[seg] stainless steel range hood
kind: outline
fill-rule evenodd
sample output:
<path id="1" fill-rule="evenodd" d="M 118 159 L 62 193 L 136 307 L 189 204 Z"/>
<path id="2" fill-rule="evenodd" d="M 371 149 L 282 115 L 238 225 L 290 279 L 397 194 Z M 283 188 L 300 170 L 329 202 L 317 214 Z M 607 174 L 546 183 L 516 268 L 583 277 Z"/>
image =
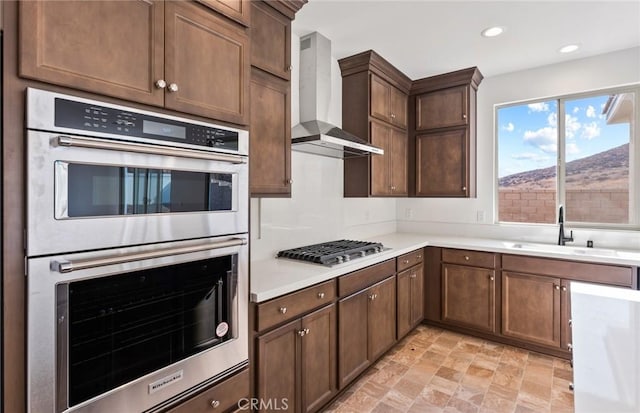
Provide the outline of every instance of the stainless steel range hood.
<path id="1" fill-rule="evenodd" d="M 366 141 L 327 122 L 331 95 L 331 45 L 330 41 L 317 32 L 301 37 L 300 45 L 300 123 L 292 129 L 292 150 L 337 158 L 342 158 L 346 156 L 366 156 L 372 154 L 384 154 L 384 150 L 371 145 Z"/>

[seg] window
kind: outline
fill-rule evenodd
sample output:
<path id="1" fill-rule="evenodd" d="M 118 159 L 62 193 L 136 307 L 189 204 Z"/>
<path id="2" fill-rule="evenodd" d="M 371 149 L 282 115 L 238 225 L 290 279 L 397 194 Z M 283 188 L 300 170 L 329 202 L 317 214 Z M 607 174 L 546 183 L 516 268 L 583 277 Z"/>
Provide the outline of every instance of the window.
<path id="1" fill-rule="evenodd" d="M 640 179 L 640 158 L 634 144 L 637 131 L 637 103 L 640 93 L 639 88 L 626 88 L 501 106 L 496 109 L 496 123 L 498 176 L 497 215 L 499 222 L 556 223 L 558 206 L 564 205 L 566 222 L 596 226 L 629 227 L 638 225 L 639 206 L 636 202 Z"/>

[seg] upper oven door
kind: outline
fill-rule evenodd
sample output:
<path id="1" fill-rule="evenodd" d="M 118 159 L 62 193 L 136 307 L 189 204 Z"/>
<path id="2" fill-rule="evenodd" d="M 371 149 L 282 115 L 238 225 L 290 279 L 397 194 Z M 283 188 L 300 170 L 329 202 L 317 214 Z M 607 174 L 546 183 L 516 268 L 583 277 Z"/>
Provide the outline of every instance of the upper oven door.
<path id="1" fill-rule="evenodd" d="M 248 232 L 248 171 L 247 158 L 242 156 L 94 138 L 71 136 L 28 130 L 27 156 L 27 256 L 34 256 L 135 245 Z"/>

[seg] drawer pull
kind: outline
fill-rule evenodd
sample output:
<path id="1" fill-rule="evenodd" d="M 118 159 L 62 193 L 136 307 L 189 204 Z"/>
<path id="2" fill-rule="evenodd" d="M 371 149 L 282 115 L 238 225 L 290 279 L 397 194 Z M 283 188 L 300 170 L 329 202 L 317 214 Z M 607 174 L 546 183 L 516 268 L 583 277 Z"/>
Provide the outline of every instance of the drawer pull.
<path id="1" fill-rule="evenodd" d="M 567 287 L 565 286 L 563 286 L 561 287 L 562 291 L 567 291 Z"/>
<path id="2" fill-rule="evenodd" d="M 310 329 L 309 328 L 306 328 L 302 330 L 305 332 L 305 336 L 306 335 L 310 333 Z"/>
<path id="3" fill-rule="evenodd" d="M 464 258 L 467 262 L 468 261 L 470 260 L 470 257 L 467 255 L 465 255 Z"/>
<path id="4" fill-rule="evenodd" d="M 409 264 L 409 260 L 408 259 L 404 259 L 406 260 L 403 260 L 403 264 Z"/>
<path id="5" fill-rule="evenodd" d="M 321 292 L 317 294 L 318 299 L 323 299 L 325 297 L 325 293 L 323 292 Z"/>
<path id="6" fill-rule="evenodd" d="M 567 348 L 569 352 L 572 352 L 573 350 L 573 346 L 570 342 L 568 345 L 567 343 Z"/>
<path id="7" fill-rule="evenodd" d="M 410 278 L 416 278 L 417 277 L 416 273 L 412 273 L 410 276 Z"/>
<path id="8" fill-rule="evenodd" d="M 369 297 L 369 299 L 373 301 L 374 300 L 378 297 L 378 294 L 371 294 Z"/>
<path id="9" fill-rule="evenodd" d="M 215 409 L 219 407 L 220 405 L 220 401 L 216 400 L 211 400 L 210 405 L 211 407 Z"/>
<path id="10" fill-rule="evenodd" d="M 422 259 L 422 255 L 417 255 L 416 258 L 418 259 Z"/>
<path id="11" fill-rule="evenodd" d="M 286 314 L 287 310 L 287 308 L 285 307 L 281 307 L 280 306 L 279 311 L 282 314 Z"/>

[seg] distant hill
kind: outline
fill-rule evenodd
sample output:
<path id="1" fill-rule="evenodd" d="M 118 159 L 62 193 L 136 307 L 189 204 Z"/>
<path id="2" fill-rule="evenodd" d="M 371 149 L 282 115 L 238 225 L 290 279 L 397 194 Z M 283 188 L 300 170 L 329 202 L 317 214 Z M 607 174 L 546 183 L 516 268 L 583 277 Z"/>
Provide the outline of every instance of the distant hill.
<path id="1" fill-rule="evenodd" d="M 618 147 L 583 158 L 566 163 L 566 181 L 569 188 L 592 189 L 603 189 L 628 188 L 629 154 L 629 143 Z M 549 167 L 513 174 L 499 179 L 500 188 L 513 189 L 555 189 L 555 167 Z"/>

